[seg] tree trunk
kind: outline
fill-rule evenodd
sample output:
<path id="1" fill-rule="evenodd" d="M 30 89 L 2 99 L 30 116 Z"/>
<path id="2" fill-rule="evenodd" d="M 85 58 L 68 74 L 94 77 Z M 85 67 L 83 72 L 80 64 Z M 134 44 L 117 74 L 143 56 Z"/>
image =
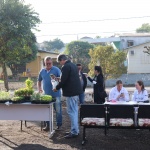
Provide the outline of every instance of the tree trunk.
<path id="1" fill-rule="evenodd" d="M 11 69 L 12 75 L 13 77 L 17 76 L 16 66 L 17 68 L 17 66 L 13 64 L 14 65 L 9 65 L 10 71 Z"/>
<path id="2" fill-rule="evenodd" d="M 6 67 L 6 63 L 4 61 L 2 64 L 3 74 L 4 80 L 4 84 L 6 91 L 9 91 L 8 82 L 8 77 Z"/>

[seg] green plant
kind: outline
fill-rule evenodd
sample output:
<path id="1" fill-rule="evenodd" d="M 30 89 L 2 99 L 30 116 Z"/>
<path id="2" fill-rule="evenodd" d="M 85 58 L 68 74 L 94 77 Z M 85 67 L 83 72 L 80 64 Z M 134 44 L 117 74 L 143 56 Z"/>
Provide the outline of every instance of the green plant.
<path id="1" fill-rule="evenodd" d="M 25 82 L 26 88 L 21 88 L 15 91 L 15 96 L 31 96 L 33 93 L 34 92 L 33 87 L 33 81 L 32 80 L 28 78 L 28 79 L 25 80 Z"/>
<path id="2" fill-rule="evenodd" d="M 27 96 L 31 96 L 34 92 L 34 90 L 32 89 L 27 89 L 27 94 L 26 92 Z"/>
<path id="3" fill-rule="evenodd" d="M 40 100 L 40 93 L 33 93 L 31 99 L 32 100 Z"/>
<path id="4" fill-rule="evenodd" d="M 33 81 L 29 78 L 25 81 L 26 87 L 26 88 L 31 89 L 33 88 Z"/>
<path id="5" fill-rule="evenodd" d="M 40 101 L 52 101 L 52 96 L 48 95 L 41 95 L 40 99 L 42 100 Z"/>
<path id="6" fill-rule="evenodd" d="M 14 97 L 13 96 L 12 101 L 20 101 L 24 99 L 24 97 L 18 96 Z"/>
<path id="7" fill-rule="evenodd" d="M 15 96 L 31 96 L 33 94 L 34 90 L 32 89 L 24 88 L 22 88 L 15 91 Z"/>
<path id="8" fill-rule="evenodd" d="M 22 87 L 21 89 L 15 90 L 15 91 L 14 95 L 17 96 L 24 96 L 26 93 L 24 89 Z"/>
<path id="9" fill-rule="evenodd" d="M 10 99 L 10 95 L 9 92 L 1 91 L 0 92 L 0 100 L 9 100 Z"/>

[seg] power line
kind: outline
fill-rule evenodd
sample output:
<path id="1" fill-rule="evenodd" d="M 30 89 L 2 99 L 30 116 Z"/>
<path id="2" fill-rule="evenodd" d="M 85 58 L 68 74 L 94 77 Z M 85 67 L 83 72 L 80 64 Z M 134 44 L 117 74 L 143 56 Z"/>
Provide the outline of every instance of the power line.
<path id="1" fill-rule="evenodd" d="M 40 23 L 43 24 L 51 24 L 64 23 L 76 23 L 89 22 L 93 22 L 106 21 L 115 21 L 120 20 L 133 19 L 147 18 L 149 18 L 150 16 L 143 16 L 139 17 L 134 17 L 126 18 L 122 18 L 108 19 L 95 20 L 91 20 L 79 21 L 74 21 L 60 22 L 54 22 L 44 23 Z"/>
<path id="2" fill-rule="evenodd" d="M 137 30 L 133 30 L 129 31 L 116 31 L 110 32 L 106 32 L 92 33 L 80 33 L 74 34 L 76 33 L 72 34 L 65 34 L 51 35 L 40 35 L 35 37 L 51 36 L 65 36 L 68 35 L 66 36 L 71 35 L 75 35 L 88 34 L 93 34 L 106 33 L 118 33 L 116 32 L 120 33 L 119 32 L 123 33 L 128 32 L 133 32 Z"/>

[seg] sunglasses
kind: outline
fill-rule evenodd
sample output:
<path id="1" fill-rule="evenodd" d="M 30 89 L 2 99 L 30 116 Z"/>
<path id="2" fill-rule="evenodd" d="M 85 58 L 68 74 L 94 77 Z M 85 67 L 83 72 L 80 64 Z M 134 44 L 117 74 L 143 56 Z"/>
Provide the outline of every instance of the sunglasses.
<path id="1" fill-rule="evenodd" d="M 46 65 L 51 65 L 53 63 L 46 63 Z"/>

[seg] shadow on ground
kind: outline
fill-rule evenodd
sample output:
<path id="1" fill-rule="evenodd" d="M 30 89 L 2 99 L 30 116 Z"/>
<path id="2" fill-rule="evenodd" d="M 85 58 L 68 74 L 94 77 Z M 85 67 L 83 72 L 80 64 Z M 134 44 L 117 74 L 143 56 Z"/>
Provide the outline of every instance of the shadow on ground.
<path id="1" fill-rule="evenodd" d="M 12 149 L 15 150 L 57 150 L 55 149 L 49 148 L 42 146 L 44 145 L 36 144 L 21 144 L 21 145 L 15 148 Z M 58 149 L 61 150 L 66 150 L 64 149 Z"/>

